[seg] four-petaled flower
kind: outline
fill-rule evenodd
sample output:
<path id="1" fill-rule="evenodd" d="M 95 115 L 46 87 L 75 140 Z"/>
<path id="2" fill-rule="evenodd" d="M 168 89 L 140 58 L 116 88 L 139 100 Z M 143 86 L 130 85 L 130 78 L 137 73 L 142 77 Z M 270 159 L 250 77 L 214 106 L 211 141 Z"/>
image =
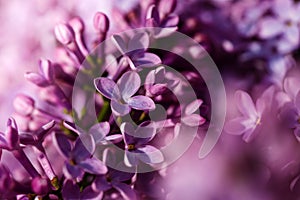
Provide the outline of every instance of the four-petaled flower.
<path id="1" fill-rule="evenodd" d="M 155 109 L 155 105 L 152 99 L 148 97 L 141 95 L 133 96 L 138 90 L 141 84 L 141 80 L 138 74 L 133 71 L 129 71 L 122 75 L 116 84 L 113 80 L 104 77 L 96 78 L 94 82 L 96 88 L 102 95 L 111 100 L 111 108 L 113 113 L 118 116 L 123 116 L 129 113 L 132 108 L 138 110 L 142 110 L 147 111 Z"/>
<path id="2" fill-rule="evenodd" d="M 237 91 L 235 94 L 235 98 L 238 110 L 239 110 L 242 115 L 242 116 L 233 119 L 226 123 L 225 127 L 225 131 L 231 134 L 239 135 L 243 134 L 243 138 L 246 142 L 250 142 L 253 138 L 255 134 L 254 133 L 258 132 L 262 122 L 262 115 L 264 111 L 265 107 L 264 101 L 261 99 L 256 100 L 256 106 L 249 95 L 249 94 L 243 91 Z"/>
<path id="3" fill-rule="evenodd" d="M 65 135 L 55 133 L 53 139 L 54 143 L 57 147 L 61 154 L 66 160 L 64 167 L 64 173 L 67 178 L 72 179 L 77 179 L 81 180 L 85 172 L 93 174 L 105 174 L 107 171 L 107 167 L 98 159 L 92 156 L 93 151 L 95 150 L 95 145 L 94 147 L 92 142 L 90 146 L 86 144 L 86 140 L 82 141 L 80 136 L 77 139 L 74 145 L 71 144 L 68 139 Z M 87 147 L 91 148 L 88 151 Z"/>
<path id="4" fill-rule="evenodd" d="M 130 167 L 138 165 L 138 162 L 141 161 L 148 164 L 155 164 L 163 162 L 164 158 L 160 150 L 148 144 L 152 140 L 156 133 L 156 129 L 154 124 L 146 121 L 139 125 L 136 129 L 129 123 L 125 122 L 121 124 L 120 129 L 123 135 L 125 144 L 125 152 L 124 161 L 126 165 Z"/>

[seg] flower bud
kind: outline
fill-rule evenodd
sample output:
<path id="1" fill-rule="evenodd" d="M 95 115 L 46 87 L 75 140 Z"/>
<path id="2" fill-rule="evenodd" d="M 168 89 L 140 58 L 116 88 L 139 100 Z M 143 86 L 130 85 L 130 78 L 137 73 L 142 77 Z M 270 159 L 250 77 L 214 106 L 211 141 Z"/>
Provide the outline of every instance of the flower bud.
<path id="1" fill-rule="evenodd" d="M 175 10 L 177 2 L 175 1 L 177 0 L 161 0 L 159 5 L 159 9 L 160 13 L 162 13 L 164 15 L 168 15 L 170 14 Z"/>
<path id="2" fill-rule="evenodd" d="M 75 35 L 73 30 L 70 26 L 66 24 L 61 23 L 57 25 L 56 26 L 54 30 L 55 35 L 57 40 L 64 45 L 70 44 L 70 43 L 74 41 Z"/>
<path id="3" fill-rule="evenodd" d="M 104 33 L 108 31 L 109 27 L 109 20 L 105 14 L 100 12 L 97 12 L 95 15 L 93 20 L 94 24 L 94 28 L 101 33 Z"/>
<path id="4" fill-rule="evenodd" d="M 30 115 L 33 112 L 35 104 L 34 100 L 30 97 L 26 95 L 22 94 L 20 94 L 14 99 L 13 104 L 14 107 L 16 112 L 21 115 L 26 116 Z"/>
<path id="5" fill-rule="evenodd" d="M 40 59 L 39 63 L 39 67 L 41 72 L 45 79 L 46 79 L 50 82 L 53 82 L 54 78 L 54 74 L 52 66 L 50 61 L 46 59 Z"/>
<path id="6" fill-rule="evenodd" d="M 39 177 L 35 177 L 32 181 L 31 184 L 32 190 L 37 194 L 46 194 L 49 190 L 50 186 L 49 188 L 49 183 L 47 179 Z"/>

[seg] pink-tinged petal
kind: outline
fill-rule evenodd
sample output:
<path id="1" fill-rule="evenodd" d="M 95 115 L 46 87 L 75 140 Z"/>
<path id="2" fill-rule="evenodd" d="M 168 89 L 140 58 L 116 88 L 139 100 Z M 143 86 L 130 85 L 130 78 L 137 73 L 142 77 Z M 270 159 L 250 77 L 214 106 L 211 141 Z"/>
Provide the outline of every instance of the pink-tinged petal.
<path id="1" fill-rule="evenodd" d="M 128 105 L 132 108 L 133 108 L 137 110 L 145 110 L 143 111 L 154 110 L 155 108 L 155 104 L 152 99 L 151 99 L 148 97 L 140 95 L 136 95 L 138 96 L 131 97 L 128 101 Z"/>
<path id="2" fill-rule="evenodd" d="M 107 16 L 103 13 L 102 12 L 98 12 L 94 15 L 93 22 L 94 28 L 101 33 L 104 33 L 108 31 L 109 27 L 110 23 L 109 25 L 109 20 Z"/>
<path id="3" fill-rule="evenodd" d="M 256 130 L 256 126 L 254 126 L 246 130 L 242 138 L 243 138 L 244 141 L 248 143 L 251 142 L 256 134 L 253 133 L 258 132 L 258 130 Z"/>
<path id="4" fill-rule="evenodd" d="M 137 153 L 126 151 L 128 150 L 125 150 L 124 161 L 125 165 L 129 167 L 136 166 L 138 163 Z"/>
<path id="5" fill-rule="evenodd" d="M 161 25 L 161 27 L 173 27 L 177 26 L 179 22 L 179 18 L 178 15 L 172 14 L 174 15 L 169 15 L 168 17 L 164 19 Z"/>
<path id="6" fill-rule="evenodd" d="M 142 152 L 144 153 L 138 153 L 138 158 L 143 162 L 149 164 L 156 164 L 160 163 L 164 161 L 164 157 L 161 151 L 154 147 L 150 145 L 147 145 L 145 146 L 137 149 Z"/>
<path id="7" fill-rule="evenodd" d="M 118 35 L 113 35 L 112 38 L 112 40 L 118 49 L 122 54 L 125 54 L 127 51 L 127 46 L 124 41 L 122 37 Z"/>
<path id="8" fill-rule="evenodd" d="M 299 91 L 300 91 L 300 86 L 299 88 L 300 83 L 300 79 L 298 78 L 293 77 L 289 77 L 285 79 L 284 82 L 283 86 L 285 91 L 290 97 L 290 98 L 294 99 Z"/>
<path id="9" fill-rule="evenodd" d="M 33 111 L 35 106 L 35 102 L 32 98 L 28 96 L 23 94 L 20 94 L 14 99 L 13 103 L 14 109 L 15 107 L 16 112 L 24 116 L 26 116 L 30 115 Z"/>
<path id="10" fill-rule="evenodd" d="M 161 59 L 155 54 L 151 53 L 147 53 L 147 52 L 143 54 L 138 56 L 139 57 L 132 58 L 134 59 L 134 63 L 137 68 L 141 68 L 143 67 L 147 68 L 147 67 L 151 68 L 149 67 L 154 67 L 162 63 Z"/>
<path id="11" fill-rule="evenodd" d="M 275 99 L 277 104 L 279 108 L 283 106 L 285 104 L 291 101 L 290 97 L 284 92 L 280 91 L 275 95 Z"/>
<path id="12" fill-rule="evenodd" d="M 102 123 L 98 123 L 92 126 L 89 130 L 89 135 L 90 133 L 93 137 L 96 143 L 98 143 L 103 140 L 108 133 L 109 133 L 110 129 L 110 124 L 107 122 L 100 122 Z"/>
<path id="13" fill-rule="evenodd" d="M 40 87 L 45 87 L 49 85 L 48 79 L 47 81 L 43 76 L 42 76 L 39 74 L 30 72 L 26 72 L 28 73 L 25 73 L 24 77 L 29 81 Z"/>
<path id="14" fill-rule="evenodd" d="M 87 186 L 82 192 L 80 196 L 80 199 L 96 200 L 102 199 L 103 197 L 103 192 L 99 192 L 94 190 L 91 186 Z"/>
<path id="15" fill-rule="evenodd" d="M 164 14 L 162 15 L 167 15 L 171 13 L 175 10 L 177 3 L 177 1 L 175 0 L 161 0 L 159 4 L 159 9 L 160 13 Z"/>
<path id="16" fill-rule="evenodd" d="M 156 82 L 154 83 L 161 83 L 165 80 L 166 76 L 166 74 L 165 67 L 162 66 L 155 69 L 155 80 Z"/>
<path id="17" fill-rule="evenodd" d="M 265 17 L 264 19 L 260 21 L 260 25 L 259 34 L 258 32 L 259 37 L 263 39 L 267 39 L 275 36 L 283 32 L 281 31 L 284 30 L 283 24 L 278 20 L 274 18 L 269 17 Z"/>
<path id="18" fill-rule="evenodd" d="M 135 191 L 128 185 L 124 183 L 119 183 L 114 185 L 114 188 L 119 191 L 119 192 L 123 198 L 125 200 L 136 200 L 137 198 Z"/>
<path id="19" fill-rule="evenodd" d="M 206 121 L 203 117 L 197 114 L 191 114 L 182 118 L 182 122 L 187 125 L 192 127 L 199 126 L 205 123 Z"/>
<path id="20" fill-rule="evenodd" d="M 145 27 L 149 27 L 151 28 L 149 28 L 149 32 L 153 34 L 155 32 L 151 27 L 160 27 L 159 26 L 159 24 L 157 22 L 154 18 L 148 18 L 150 19 L 146 19 L 145 26 Z"/>
<path id="21" fill-rule="evenodd" d="M 160 19 L 158 11 L 155 5 L 154 4 L 150 6 L 147 11 L 147 15 L 146 18 L 147 20 L 152 19 L 156 22 L 154 23 L 158 23 L 158 24 L 160 23 Z"/>
<path id="22" fill-rule="evenodd" d="M 7 126 L 5 134 L 6 139 L 8 146 L 12 149 L 14 149 L 18 147 L 19 143 L 19 135 L 16 125 L 15 120 L 13 118 L 9 118 L 11 119 L 8 119 Z"/>
<path id="23" fill-rule="evenodd" d="M 235 118 L 235 119 L 228 121 L 225 125 L 224 129 L 227 133 L 235 135 L 239 135 L 243 134 L 246 130 L 247 128 L 244 124 L 245 118 Z"/>
<path id="24" fill-rule="evenodd" d="M 168 87 L 167 88 L 167 84 L 154 84 L 156 85 L 152 85 L 149 89 L 149 91 L 152 95 L 157 96 L 162 94 L 166 91 Z"/>
<path id="25" fill-rule="evenodd" d="M 78 166 L 76 165 L 72 165 L 67 162 L 66 162 L 63 169 L 64 175 L 69 179 L 82 179 L 83 175 L 84 175 L 84 171 Z"/>
<path id="26" fill-rule="evenodd" d="M 59 152 L 60 152 L 60 154 L 66 158 L 69 158 L 71 151 L 71 145 L 68 139 L 65 135 L 57 133 L 56 133 L 54 134 L 53 135 L 52 139 L 54 143 L 54 144 Z"/>
<path id="27" fill-rule="evenodd" d="M 69 44 L 75 40 L 75 34 L 73 30 L 70 26 L 66 24 L 61 23 L 57 25 L 56 26 L 54 29 L 54 33 L 56 37 L 56 38 L 61 44 L 65 45 Z"/>
<path id="28" fill-rule="evenodd" d="M 98 92 L 99 92 L 104 96 L 109 99 L 120 99 L 120 92 L 118 87 L 116 83 L 112 80 L 108 78 L 99 77 L 101 78 L 97 78 L 94 80 L 94 84 Z"/>
<path id="29" fill-rule="evenodd" d="M 256 109 L 253 102 L 253 101 L 248 93 L 238 90 L 235 94 L 235 98 L 237 106 L 240 112 L 244 115 L 248 117 L 258 116 L 257 115 Z"/>
<path id="30" fill-rule="evenodd" d="M 291 27 L 289 27 L 285 29 L 285 33 L 284 35 L 287 40 L 292 44 L 296 46 L 298 46 L 299 42 L 299 29 L 298 25 L 294 25 Z"/>
<path id="31" fill-rule="evenodd" d="M 40 59 L 39 63 L 39 67 L 42 74 L 47 81 L 52 82 L 54 81 L 54 73 L 53 68 L 50 61 L 45 59 Z"/>
<path id="32" fill-rule="evenodd" d="M 137 149 L 140 145 L 141 146 L 148 143 L 148 142 L 152 140 L 156 133 L 156 128 L 154 124 L 146 121 L 147 122 L 144 122 L 138 126 L 134 134 L 134 135 L 136 139 L 136 144 L 135 142 Z"/>
<path id="33" fill-rule="evenodd" d="M 298 92 L 295 98 L 294 103 L 297 109 L 299 114 L 300 114 L 300 92 Z"/>
<path id="34" fill-rule="evenodd" d="M 124 73 L 120 79 L 118 81 L 118 83 L 117 83 L 121 93 L 122 98 L 126 101 L 129 98 L 137 92 L 141 84 L 141 80 L 137 72 L 133 71 L 129 71 L 125 73 Z"/>
<path id="35" fill-rule="evenodd" d="M 79 163 L 78 166 L 79 166 L 85 171 L 92 174 L 96 174 L 98 175 L 107 173 L 108 170 L 106 166 L 98 159 L 94 157 L 93 158 L 87 159 Z"/>
<path id="36" fill-rule="evenodd" d="M 203 102 L 203 100 L 199 99 L 197 99 L 195 100 L 189 104 L 187 106 L 185 110 L 185 114 L 188 115 L 189 115 L 197 111 L 202 104 Z"/>
<path id="37" fill-rule="evenodd" d="M 144 51 L 148 48 L 149 44 L 150 40 L 149 42 L 149 37 L 147 33 L 145 32 L 143 33 L 136 33 L 130 40 L 128 44 L 128 53 L 130 53 L 130 52 L 138 50 L 138 51 L 142 50 Z"/>
<path id="38" fill-rule="evenodd" d="M 91 135 L 85 134 L 77 138 L 75 145 L 72 151 L 72 158 L 78 163 L 83 161 L 88 158 L 94 153 L 95 147 L 95 143 Z"/>
<path id="39" fill-rule="evenodd" d="M 111 108 L 113 113 L 117 116 L 122 116 L 127 115 L 130 111 L 130 107 L 126 104 L 119 103 L 118 101 L 112 100 L 111 103 Z"/>
<path id="40" fill-rule="evenodd" d="M 44 195 L 48 193 L 50 188 L 48 180 L 45 178 L 39 177 L 35 177 L 31 182 L 31 187 L 33 191 L 37 194 Z"/>
<path id="41" fill-rule="evenodd" d="M 262 114 L 265 109 L 266 105 L 265 101 L 267 100 L 260 98 L 256 101 L 256 109 L 259 116 L 263 115 Z"/>
<path id="42" fill-rule="evenodd" d="M 99 191 L 103 191 L 103 192 L 108 190 L 112 188 L 112 185 L 111 184 L 107 182 L 106 176 L 97 176 L 95 180 L 92 185 L 92 186 L 94 189 L 95 190 Z"/>
<path id="43" fill-rule="evenodd" d="M 69 200 L 74 199 L 79 199 L 80 197 L 80 189 L 78 185 L 71 180 L 66 180 L 64 183 L 62 190 L 62 193 L 63 199 Z"/>

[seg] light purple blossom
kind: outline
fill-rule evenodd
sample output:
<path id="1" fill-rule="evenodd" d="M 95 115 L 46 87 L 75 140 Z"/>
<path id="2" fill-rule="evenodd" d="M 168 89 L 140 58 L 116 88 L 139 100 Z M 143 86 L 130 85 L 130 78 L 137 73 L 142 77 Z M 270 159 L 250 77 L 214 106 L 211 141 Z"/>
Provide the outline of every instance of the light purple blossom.
<path id="1" fill-rule="evenodd" d="M 262 117 L 265 107 L 265 103 L 262 99 L 258 99 L 255 105 L 252 99 L 249 95 L 249 94 L 243 91 L 237 91 L 235 94 L 235 98 L 238 110 L 242 115 L 227 122 L 225 126 L 225 131 L 231 134 L 238 135 L 243 135 L 243 139 L 247 142 L 250 142 L 253 138 L 255 134 L 254 135 L 255 130 L 257 133 L 260 127 L 263 122 Z"/>
<path id="2" fill-rule="evenodd" d="M 138 165 L 139 161 L 149 164 L 155 164 L 163 162 L 164 158 L 160 150 L 159 150 L 148 143 L 152 140 L 156 133 L 156 129 L 154 124 L 152 123 L 145 122 L 139 125 L 136 129 L 129 123 L 126 122 L 121 124 L 120 129 L 123 135 L 124 140 L 125 144 L 125 152 L 124 161 L 127 166 L 134 166 Z"/>
<path id="3" fill-rule="evenodd" d="M 132 70 L 133 69 L 145 67 L 153 67 L 161 63 L 161 59 L 155 54 L 147 52 L 146 51 L 149 46 L 150 41 L 149 37 L 147 33 L 136 33 L 132 38 L 131 37 L 127 43 L 121 36 L 117 35 L 113 35 L 112 37 L 113 41 L 118 49 L 127 60 Z"/>
<path id="4" fill-rule="evenodd" d="M 147 111 L 155 109 L 155 105 L 152 99 L 148 97 L 141 95 L 133 96 L 138 90 L 141 84 L 141 80 L 139 76 L 136 72 L 132 71 L 127 71 L 129 72 L 124 73 L 117 83 L 112 80 L 108 78 L 101 77 L 94 80 L 95 87 L 102 95 L 111 100 L 111 108 L 113 113 L 118 116 L 123 116 L 129 113 L 132 108 L 138 110 L 142 110 Z"/>

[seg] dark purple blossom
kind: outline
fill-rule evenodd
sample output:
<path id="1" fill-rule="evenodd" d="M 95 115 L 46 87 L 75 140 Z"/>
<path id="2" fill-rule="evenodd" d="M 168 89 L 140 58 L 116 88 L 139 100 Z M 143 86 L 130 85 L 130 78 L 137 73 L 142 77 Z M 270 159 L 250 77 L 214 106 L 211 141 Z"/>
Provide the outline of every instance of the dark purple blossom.
<path id="1" fill-rule="evenodd" d="M 94 80 L 95 87 L 102 95 L 111 100 L 111 108 L 113 113 L 118 116 L 123 116 L 129 113 L 132 108 L 138 110 L 142 110 L 146 111 L 155 109 L 155 105 L 152 99 L 148 97 L 141 95 L 133 96 L 138 90 L 141 84 L 141 80 L 139 76 L 136 72 L 132 71 L 127 71 L 129 72 L 124 73 L 117 83 L 112 80 L 108 78 L 101 77 Z"/>

